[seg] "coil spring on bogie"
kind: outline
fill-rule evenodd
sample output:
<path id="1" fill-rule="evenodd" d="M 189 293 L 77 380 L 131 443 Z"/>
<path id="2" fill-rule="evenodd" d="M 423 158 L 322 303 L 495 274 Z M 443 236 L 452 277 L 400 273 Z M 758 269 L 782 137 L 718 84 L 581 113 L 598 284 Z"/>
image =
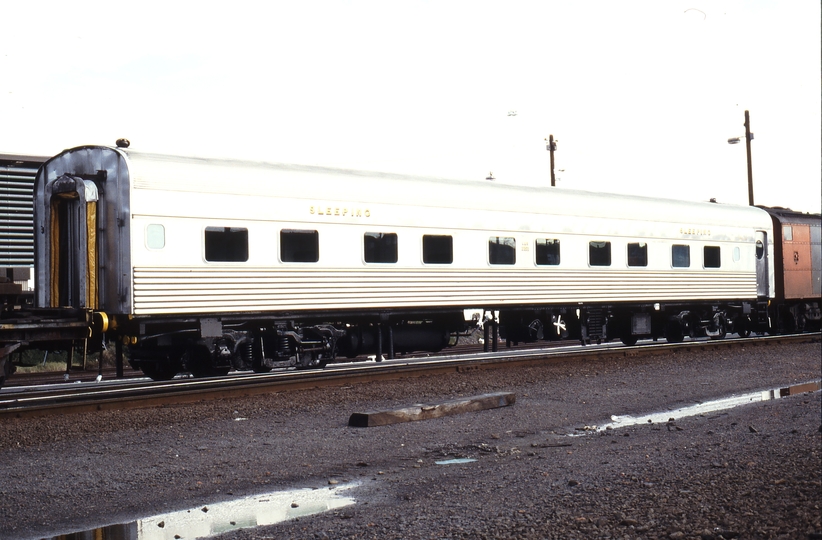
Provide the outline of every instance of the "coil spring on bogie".
<path id="1" fill-rule="evenodd" d="M 278 349 L 279 353 L 283 356 L 291 356 L 293 353 L 290 343 L 289 336 L 278 336 Z"/>
<path id="2" fill-rule="evenodd" d="M 240 346 L 240 352 L 243 362 L 248 365 L 252 365 L 253 359 L 253 341 L 249 340 L 243 342 Z"/>

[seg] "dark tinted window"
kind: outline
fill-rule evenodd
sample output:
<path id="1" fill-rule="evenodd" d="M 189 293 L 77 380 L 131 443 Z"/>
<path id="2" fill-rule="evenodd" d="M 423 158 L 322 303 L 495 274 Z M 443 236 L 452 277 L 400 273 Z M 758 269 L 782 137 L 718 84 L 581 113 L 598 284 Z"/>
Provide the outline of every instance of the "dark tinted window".
<path id="1" fill-rule="evenodd" d="M 589 266 L 611 266 L 611 243 L 606 241 L 591 241 L 589 244 Z"/>
<path id="2" fill-rule="evenodd" d="M 537 265 L 560 265 L 560 241 L 556 239 L 537 239 L 535 245 L 535 261 Z"/>
<path id="3" fill-rule="evenodd" d="M 451 264 L 453 261 L 453 241 L 451 235 L 424 235 L 422 240 L 423 252 L 423 262 L 426 264 Z"/>
<path id="4" fill-rule="evenodd" d="M 364 236 L 364 258 L 366 263 L 396 263 L 398 259 L 398 251 L 397 234 L 393 233 L 387 233 L 367 232 Z"/>
<path id="5" fill-rule="evenodd" d="M 757 239 L 756 244 L 756 258 L 758 259 L 762 259 L 764 255 L 764 245 L 762 241 Z"/>
<path id="6" fill-rule="evenodd" d="M 248 230 L 244 228 L 220 227 L 207 227 L 205 230 L 205 257 L 207 261 L 214 262 L 244 262 L 248 260 Z"/>
<path id="7" fill-rule="evenodd" d="M 690 267 L 690 246 L 686 245 L 672 245 L 672 267 Z"/>
<path id="8" fill-rule="evenodd" d="M 280 233 L 280 257 L 282 262 L 317 262 L 319 258 L 318 232 L 310 230 L 282 230 Z"/>
<path id="9" fill-rule="evenodd" d="M 647 266 L 647 243 L 627 243 L 628 266 L 637 267 L 643 267 Z"/>
<path id="10" fill-rule="evenodd" d="M 704 246 L 704 268 L 719 268 L 721 265 L 720 250 L 720 246 Z"/>
<path id="11" fill-rule="evenodd" d="M 490 264 L 515 264 L 516 260 L 516 242 L 514 238 L 508 237 L 489 237 L 489 260 Z"/>

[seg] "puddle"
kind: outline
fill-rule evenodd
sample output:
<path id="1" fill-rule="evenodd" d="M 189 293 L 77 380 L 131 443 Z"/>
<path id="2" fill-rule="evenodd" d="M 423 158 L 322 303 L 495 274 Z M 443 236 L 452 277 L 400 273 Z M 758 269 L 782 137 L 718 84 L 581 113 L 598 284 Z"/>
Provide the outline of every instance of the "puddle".
<path id="1" fill-rule="evenodd" d="M 611 423 L 598 426 L 590 431 L 602 431 L 608 429 L 613 429 L 641 424 L 655 424 L 666 423 L 671 419 L 677 419 L 725 410 L 750 403 L 766 401 L 807 392 L 819 391 L 822 386 L 821 381 L 817 381 L 789 387 L 756 392 L 710 401 L 691 406 L 678 409 L 654 413 L 642 416 L 611 416 Z"/>
<path id="2" fill-rule="evenodd" d="M 439 461 L 435 461 L 435 465 L 444 465 L 461 464 L 475 462 L 477 461 L 477 459 L 469 458 L 457 458 L 453 459 Z"/>
<path id="3" fill-rule="evenodd" d="M 340 492 L 357 487 L 359 482 L 326 489 L 305 489 L 276 492 L 229 501 L 201 506 L 187 510 L 158 515 L 128 523 L 107 526 L 92 530 L 56 536 L 50 540 L 84 540 L 92 538 L 96 540 L 180 540 L 204 538 L 234 530 L 274 524 L 297 518 L 320 513 L 354 504 L 354 498 L 342 496 Z"/>

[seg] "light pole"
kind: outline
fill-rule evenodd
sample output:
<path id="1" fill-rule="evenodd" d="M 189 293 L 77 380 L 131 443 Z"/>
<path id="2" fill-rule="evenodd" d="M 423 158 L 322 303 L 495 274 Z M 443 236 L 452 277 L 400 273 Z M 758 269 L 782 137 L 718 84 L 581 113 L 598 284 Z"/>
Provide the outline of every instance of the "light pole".
<path id="1" fill-rule="evenodd" d="M 551 182 L 551 186 L 554 187 L 555 185 L 554 156 L 554 153 L 557 147 L 556 143 L 559 142 L 554 140 L 552 133 L 546 141 L 547 143 L 546 148 L 550 153 L 550 166 Z"/>
<path id="2" fill-rule="evenodd" d="M 745 109 L 745 124 L 744 122 L 745 130 L 745 135 L 747 158 L 748 199 L 749 206 L 754 206 L 753 184 L 752 177 L 751 143 L 751 141 L 754 137 L 750 129 L 750 122 L 749 111 Z M 736 144 L 740 142 L 740 137 L 728 138 L 728 144 Z"/>

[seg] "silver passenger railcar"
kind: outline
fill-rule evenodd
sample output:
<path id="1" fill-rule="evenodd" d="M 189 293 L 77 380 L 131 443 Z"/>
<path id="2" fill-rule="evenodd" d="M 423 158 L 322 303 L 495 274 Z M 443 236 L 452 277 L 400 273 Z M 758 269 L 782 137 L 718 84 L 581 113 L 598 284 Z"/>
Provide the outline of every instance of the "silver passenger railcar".
<path id="1" fill-rule="evenodd" d="M 767 326 L 767 303 L 774 290 L 773 224 L 767 213 L 757 208 L 499 184 L 303 166 L 164 156 L 101 146 L 68 149 L 45 163 L 37 175 L 35 198 L 37 304 L 45 307 L 70 306 L 94 311 L 107 335 L 129 345 L 131 363 L 157 379 L 187 370 L 199 375 L 224 373 L 233 367 L 263 371 L 276 366 L 308 367 L 359 355 L 443 349 L 468 327 L 466 309 L 489 313 L 505 339 L 515 342 L 572 337 L 588 342 L 616 338 L 630 344 L 643 337 L 666 337 L 670 342 L 701 334 L 719 338 L 730 332 L 746 333 Z"/>

